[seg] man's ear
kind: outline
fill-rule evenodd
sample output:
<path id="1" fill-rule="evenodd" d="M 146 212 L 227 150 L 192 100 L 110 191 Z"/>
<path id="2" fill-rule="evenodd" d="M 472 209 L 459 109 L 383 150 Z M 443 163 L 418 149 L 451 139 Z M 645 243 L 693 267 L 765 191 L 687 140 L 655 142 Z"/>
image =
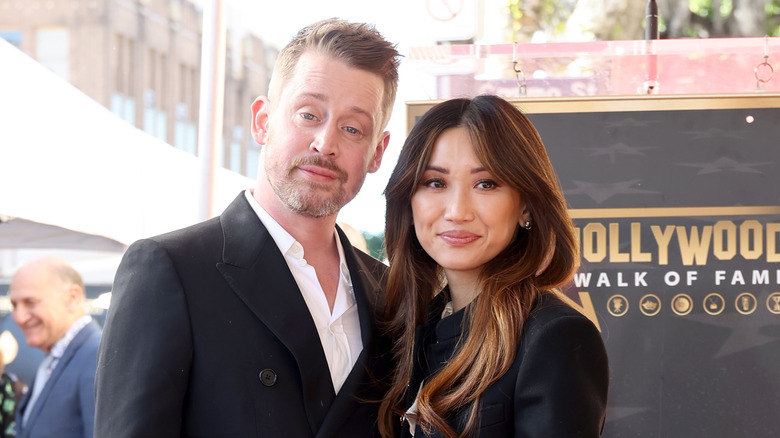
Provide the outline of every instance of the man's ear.
<path id="1" fill-rule="evenodd" d="M 368 172 L 372 173 L 376 172 L 379 168 L 385 151 L 389 143 L 390 134 L 387 130 L 381 134 L 381 135 L 374 152 L 374 156 L 369 163 L 368 168 Z"/>
<path id="2" fill-rule="evenodd" d="M 270 115 L 270 103 L 268 97 L 264 96 L 260 96 L 251 104 L 252 114 L 252 123 L 251 130 L 252 136 L 255 142 L 261 145 L 265 145 L 268 137 L 268 126 Z"/>
<path id="3" fill-rule="evenodd" d="M 63 293 L 65 294 L 65 300 L 67 308 L 71 311 L 76 311 L 81 305 L 83 301 L 84 297 L 84 291 L 77 285 L 73 284 L 68 287 Z"/>

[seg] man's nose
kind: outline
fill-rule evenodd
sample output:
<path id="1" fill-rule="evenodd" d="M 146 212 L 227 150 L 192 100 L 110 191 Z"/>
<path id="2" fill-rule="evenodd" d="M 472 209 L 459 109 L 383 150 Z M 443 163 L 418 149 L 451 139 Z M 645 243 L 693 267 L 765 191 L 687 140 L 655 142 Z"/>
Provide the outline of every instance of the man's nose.
<path id="1" fill-rule="evenodd" d="M 11 315 L 14 321 L 17 325 L 22 326 L 26 322 L 29 317 L 29 312 L 21 306 L 17 306 L 13 308 Z"/>
<path id="2" fill-rule="evenodd" d="M 339 128 L 335 124 L 327 123 L 323 123 L 310 144 L 310 149 L 318 152 L 321 154 L 334 157 L 338 155 L 339 147 Z"/>

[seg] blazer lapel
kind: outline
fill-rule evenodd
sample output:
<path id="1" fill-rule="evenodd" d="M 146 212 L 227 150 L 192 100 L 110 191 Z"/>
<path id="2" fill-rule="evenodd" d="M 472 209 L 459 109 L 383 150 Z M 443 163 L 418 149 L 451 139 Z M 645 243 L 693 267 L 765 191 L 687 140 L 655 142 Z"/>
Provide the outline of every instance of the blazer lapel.
<path id="1" fill-rule="evenodd" d="M 77 334 L 68 345 L 62 356 L 58 361 L 50 376 L 42 390 L 30 413 L 27 423 L 31 425 L 35 423 L 37 417 L 43 409 L 43 405 L 57 382 L 63 374 L 69 363 L 73 358 L 78 350 L 88 338 L 90 334 L 96 330 L 99 330 L 96 323 L 93 321 L 81 330 Z M 20 409 L 25 409 L 29 401 L 30 390 L 25 395 L 20 404 Z"/>
<path id="2" fill-rule="evenodd" d="M 224 238 L 223 263 L 218 263 L 217 268 L 231 288 L 247 306 L 295 357 L 300 372 L 303 389 L 303 400 L 307 410 L 309 424 L 313 434 L 318 430 L 330 407 L 335 395 L 327 363 L 315 325 L 296 283 L 280 251 L 262 223 L 251 208 L 242 193 L 225 211 L 220 217 Z"/>
<path id="3" fill-rule="evenodd" d="M 357 411 L 357 403 L 373 402 L 366 399 L 358 400 L 358 397 L 375 398 L 377 403 L 382 394 L 370 390 L 374 387 L 376 379 L 383 377 L 385 372 L 380 363 L 374 360 L 382 351 L 382 346 L 378 345 L 380 337 L 376 323 L 383 290 L 379 282 L 364 263 L 356 256 L 355 251 L 342 231 L 338 229 L 352 281 L 359 317 L 363 348 L 353 368 L 334 401 L 316 437 L 330 437 L 336 435 L 349 417 Z M 389 346 L 384 350 L 389 352 Z"/>
<path id="4" fill-rule="evenodd" d="M 35 384 L 35 379 L 29 384 L 29 390 L 24 393 L 18 404 L 15 415 L 17 438 L 22 438 L 27 435 L 23 426 L 23 414 L 30 400 L 33 388 Z"/>

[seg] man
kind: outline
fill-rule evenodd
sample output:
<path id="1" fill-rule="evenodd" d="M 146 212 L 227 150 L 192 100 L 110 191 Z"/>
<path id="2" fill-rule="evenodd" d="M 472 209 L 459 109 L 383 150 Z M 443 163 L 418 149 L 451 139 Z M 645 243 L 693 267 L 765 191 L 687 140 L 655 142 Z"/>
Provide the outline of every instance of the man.
<path id="1" fill-rule="evenodd" d="M 47 256 L 25 264 L 14 274 L 9 290 L 9 297 L 13 307 L 12 318 L 19 325 L 29 346 L 39 348 L 47 355 L 40 365 L 29 390 L 20 401 L 16 416 L 17 438 L 40 437 L 75 438 L 92 437 L 95 410 L 94 395 L 94 385 L 97 352 L 100 339 L 100 328 L 86 312 L 84 285 L 80 275 L 64 260 L 57 257 Z"/>
<path id="2" fill-rule="evenodd" d="M 370 26 L 337 20 L 324 20 L 303 29 L 279 54 L 267 97 L 259 97 L 252 105 L 252 134 L 262 148 L 260 170 L 255 188 L 242 194 L 218 217 L 195 226 L 132 244 L 118 269 L 99 353 L 96 386 L 96 436 L 106 438 L 137 437 L 366 437 L 374 434 L 378 401 L 382 395 L 378 381 L 389 373 L 389 345 L 379 333 L 377 317 L 381 310 L 383 264 L 353 248 L 335 223 L 339 209 L 356 195 L 367 173 L 378 169 L 390 135 L 385 130 L 397 88 L 398 52 Z"/>

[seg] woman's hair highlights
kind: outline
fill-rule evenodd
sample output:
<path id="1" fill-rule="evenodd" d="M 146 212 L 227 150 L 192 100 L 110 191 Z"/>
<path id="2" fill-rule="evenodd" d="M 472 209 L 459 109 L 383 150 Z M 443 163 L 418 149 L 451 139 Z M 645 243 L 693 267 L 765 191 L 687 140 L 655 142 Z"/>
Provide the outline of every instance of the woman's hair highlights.
<path id="1" fill-rule="evenodd" d="M 478 423 L 479 395 L 491 384 L 505 373 L 514 360 L 523 323 L 539 295 L 569 281 L 578 267 L 579 249 L 564 197 L 541 138 L 530 120 L 510 103 L 500 97 L 485 95 L 470 99 L 453 99 L 437 104 L 422 116 L 408 135 L 385 191 L 387 203 L 385 240 L 390 267 L 387 287 L 385 314 L 398 365 L 391 387 L 380 408 L 380 430 L 385 437 L 392 436 L 404 409 L 408 383 L 412 368 L 415 327 L 424 322 L 426 307 L 443 285 L 442 269 L 427 254 L 417 240 L 413 227 L 411 202 L 438 137 L 447 129 L 461 126 L 469 132 L 476 157 L 495 178 L 518 191 L 530 214 L 533 226 L 526 230 L 519 225 L 515 237 L 503 252 L 485 265 L 481 273 L 481 293 L 467 308 L 468 332 L 476 335 L 467 337 L 446 366 L 425 384 L 419 395 L 417 421 L 426 430 L 436 430 L 447 436 L 459 436 L 446 421 L 462 409 L 469 409 L 468 422 L 460 436 L 466 436 Z"/>

